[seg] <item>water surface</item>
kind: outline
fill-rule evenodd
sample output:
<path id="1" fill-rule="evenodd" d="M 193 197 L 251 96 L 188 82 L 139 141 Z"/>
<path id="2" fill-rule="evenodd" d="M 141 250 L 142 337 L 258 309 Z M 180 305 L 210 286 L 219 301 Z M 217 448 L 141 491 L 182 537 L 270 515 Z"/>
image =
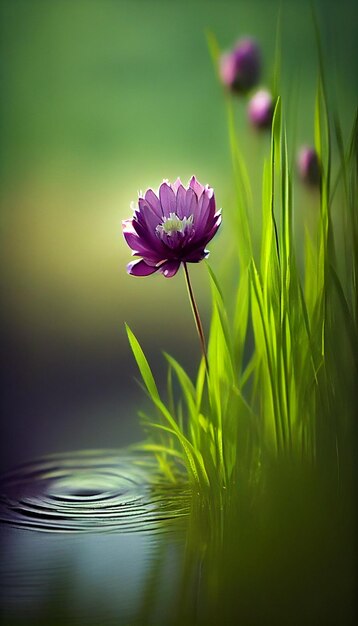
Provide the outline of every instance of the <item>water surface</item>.
<path id="1" fill-rule="evenodd" d="M 282 466 L 267 474 L 264 488 L 255 492 L 250 486 L 237 485 L 217 502 L 213 496 L 204 500 L 185 484 L 174 486 L 160 479 L 154 458 L 137 453 L 113 450 L 53 455 L 32 464 L 26 464 L 3 476 L 0 508 L 2 561 L 0 568 L 2 625 L 9 626 L 213 626 L 219 624 L 230 626 L 318 626 L 350 626 L 356 623 L 356 570 L 354 530 L 355 509 L 351 492 L 339 494 L 323 481 L 315 483 L 312 477 Z"/>
<path id="2" fill-rule="evenodd" d="M 164 485 L 153 488 L 152 482 L 156 474 L 156 462 L 150 457 L 115 451 L 53 455 L 33 464 L 24 465 L 3 477 L 1 508 L 2 542 L 1 589 L 4 625 L 19 624 L 49 625 L 130 624 L 140 619 L 142 624 L 149 612 L 161 623 L 167 623 L 178 575 L 178 561 L 182 557 L 183 521 L 188 513 L 190 500 L 187 488 Z M 150 588 L 156 576 L 156 587 L 162 590 L 160 601 L 156 607 Z"/>

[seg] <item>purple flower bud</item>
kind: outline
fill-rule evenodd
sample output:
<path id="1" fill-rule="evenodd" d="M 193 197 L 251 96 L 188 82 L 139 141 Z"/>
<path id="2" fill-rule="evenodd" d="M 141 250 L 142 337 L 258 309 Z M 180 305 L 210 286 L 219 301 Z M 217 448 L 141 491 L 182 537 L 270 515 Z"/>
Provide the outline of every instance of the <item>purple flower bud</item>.
<path id="1" fill-rule="evenodd" d="M 321 169 L 318 155 L 314 148 L 305 146 L 300 149 L 298 156 L 298 169 L 301 180 L 307 184 L 313 186 L 318 186 L 320 182 L 321 176 Z"/>
<path id="2" fill-rule="evenodd" d="M 172 184 L 166 181 L 161 184 L 157 193 L 150 189 L 140 196 L 132 218 L 123 222 L 123 234 L 127 243 L 132 250 L 132 255 L 140 258 L 127 266 L 128 273 L 135 276 L 147 276 L 158 271 L 169 278 L 175 275 L 182 263 L 197 263 L 207 257 L 209 253 L 205 248 L 208 242 L 214 237 L 221 223 L 221 211 L 216 211 L 214 191 L 209 185 L 204 186 L 193 176 L 190 180 L 188 185 L 184 187 L 179 178 Z"/>
<path id="3" fill-rule="evenodd" d="M 255 93 L 249 102 L 248 107 L 248 116 L 251 122 L 255 127 L 262 128 L 268 128 L 271 126 L 274 109 L 274 102 L 271 93 L 265 89 L 261 89 Z"/>
<path id="4" fill-rule="evenodd" d="M 232 51 L 222 55 L 220 63 L 220 74 L 222 82 L 230 89 L 239 93 L 244 93 L 256 85 L 259 79 L 261 66 L 260 50 L 256 42 L 253 39 L 247 38 L 238 42 Z"/>

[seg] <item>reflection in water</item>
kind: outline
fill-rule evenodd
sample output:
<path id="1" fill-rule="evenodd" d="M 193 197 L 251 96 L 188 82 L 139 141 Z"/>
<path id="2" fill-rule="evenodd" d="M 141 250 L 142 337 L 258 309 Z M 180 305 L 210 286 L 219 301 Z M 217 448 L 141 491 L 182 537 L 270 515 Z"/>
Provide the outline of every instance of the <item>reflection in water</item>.
<path id="1" fill-rule="evenodd" d="M 119 626 L 123 625 L 186 626 L 220 624 L 249 626 L 282 625 L 348 625 L 354 623 L 354 597 L 353 508 L 349 498 L 333 496 L 332 491 L 292 473 L 283 468 L 268 481 L 264 491 L 251 494 L 242 489 L 223 497 L 223 509 L 213 501 L 203 503 L 197 494 L 190 494 L 186 486 L 174 487 L 160 484 L 152 458 L 115 451 L 51 456 L 35 465 L 27 465 L 5 476 L 0 514 L 3 523 L 1 579 L 4 626 Z"/>
<path id="2" fill-rule="evenodd" d="M 187 548 L 182 573 L 184 581 L 190 578 L 195 588 L 195 595 L 185 584 L 180 601 L 183 608 L 183 598 L 188 597 L 186 616 L 193 616 L 194 605 L 197 617 L 195 622 L 191 618 L 179 620 L 176 624 L 197 624 L 201 626 L 218 624 L 249 626 L 342 626 L 357 624 L 356 584 L 357 580 L 357 555 L 355 549 L 356 513 L 351 491 L 337 494 L 322 476 L 318 478 L 313 472 L 304 477 L 301 471 L 283 464 L 268 476 L 264 490 L 256 492 L 252 504 L 248 506 L 250 494 L 243 489 L 240 494 L 228 494 L 224 501 L 222 510 L 213 506 L 209 516 L 199 503 L 194 502 L 188 522 Z"/>

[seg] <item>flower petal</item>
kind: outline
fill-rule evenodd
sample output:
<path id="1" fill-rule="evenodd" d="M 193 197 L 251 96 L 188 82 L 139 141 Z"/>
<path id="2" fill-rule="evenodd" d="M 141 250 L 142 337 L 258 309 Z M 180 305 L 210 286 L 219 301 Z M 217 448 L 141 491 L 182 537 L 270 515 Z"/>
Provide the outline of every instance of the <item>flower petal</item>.
<path id="1" fill-rule="evenodd" d="M 208 208 L 213 217 L 216 208 L 215 197 L 211 188 L 205 190 L 200 199 L 198 203 L 198 208 L 202 219 L 205 219 L 208 213 Z"/>
<path id="2" fill-rule="evenodd" d="M 180 266 L 181 261 L 175 260 L 170 260 L 172 261 L 167 261 L 161 266 L 159 271 L 167 278 L 170 278 L 174 276 L 177 272 Z"/>
<path id="3" fill-rule="evenodd" d="M 150 266 L 146 264 L 144 260 L 140 259 L 132 262 L 127 265 L 127 270 L 128 274 L 135 276 L 141 276 L 141 277 L 150 275 L 157 271 L 158 268 L 155 266 Z"/>
<path id="4" fill-rule="evenodd" d="M 185 217 L 189 217 L 188 213 L 186 210 L 186 192 L 185 188 L 181 185 L 178 187 L 176 201 L 176 213 L 179 218 L 179 219 L 183 219 Z"/>
<path id="5" fill-rule="evenodd" d="M 145 194 L 145 199 L 159 219 L 162 220 L 162 212 L 160 203 L 159 199 L 155 193 L 152 189 L 148 189 Z"/>
<path id="6" fill-rule="evenodd" d="M 185 260 L 186 262 L 197 263 L 201 261 L 209 255 L 209 251 L 202 248 L 200 249 L 199 250 L 195 248 L 195 249 L 192 253 L 185 256 Z"/>
<path id="7" fill-rule="evenodd" d="M 155 249 L 149 244 L 143 241 L 138 235 L 123 231 L 123 235 L 129 247 L 133 250 L 133 254 L 141 256 L 152 260 L 153 264 L 155 264 L 162 258 L 162 254 L 160 250 Z"/>
<path id="8" fill-rule="evenodd" d="M 193 176 L 192 177 L 189 182 L 189 187 L 193 189 L 199 199 L 203 192 L 205 188 L 196 178 L 197 177 Z"/>
<path id="9" fill-rule="evenodd" d="M 137 234 L 128 231 L 123 229 L 123 235 L 126 241 L 126 242 L 131 249 L 134 250 L 138 251 L 138 247 L 140 246 L 141 242 L 141 241 Z"/>
<path id="10" fill-rule="evenodd" d="M 198 239 L 204 236 L 206 230 L 210 229 L 213 220 L 215 215 L 215 200 L 214 196 L 210 197 L 204 193 L 199 202 L 199 219 L 196 224 L 196 238 Z"/>
<path id="11" fill-rule="evenodd" d="M 170 213 L 175 213 L 176 209 L 176 200 L 175 195 L 173 190 L 167 183 L 163 182 L 159 189 L 159 196 L 163 214 L 164 216 L 169 217 Z"/>
<path id="12" fill-rule="evenodd" d="M 185 209 L 187 214 L 186 217 L 190 217 L 192 214 L 194 218 L 194 224 L 196 225 L 199 216 L 198 215 L 198 202 L 197 197 L 194 191 L 191 187 L 189 187 L 186 192 L 185 205 Z"/>
<path id="13" fill-rule="evenodd" d="M 178 177 L 175 182 L 171 185 L 170 185 L 176 195 L 177 192 L 179 187 L 182 186 L 181 179 Z"/>
<path id="14" fill-rule="evenodd" d="M 156 212 L 153 209 L 151 205 L 143 198 L 138 198 L 138 206 L 139 210 L 137 211 L 137 215 L 138 219 L 146 223 L 147 227 L 151 230 L 155 230 L 156 226 L 162 221 L 162 215 L 158 216 Z"/>
<path id="15" fill-rule="evenodd" d="M 213 238 L 217 231 L 221 223 L 222 217 L 221 218 L 221 213 L 220 211 L 216 213 L 214 222 L 210 225 L 210 229 L 206 231 L 204 236 L 203 238 L 207 244 L 212 238 Z"/>
<path id="16" fill-rule="evenodd" d="M 215 214 L 215 218 L 208 227 L 205 231 L 201 237 L 197 237 L 197 232 L 195 236 L 185 247 L 182 258 L 185 260 L 189 259 L 195 251 L 204 248 L 209 241 L 213 238 L 217 231 L 221 223 L 221 213 L 220 211 Z"/>
<path id="17" fill-rule="evenodd" d="M 135 233 L 133 225 L 133 220 L 131 219 L 125 219 L 127 220 L 123 220 L 122 223 L 123 232 L 128 232 Z"/>
<path id="18" fill-rule="evenodd" d="M 156 234 L 155 231 L 150 231 L 146 226 L 139 222 L 135 219 L 133 219 L 133 226 L 136 232 L 139 237 L 142 247 L 150 251 L 151 256 L 161 259 L 164 256 L 165 259 L 165 251 L 166 249 L 161 240 Z"/>

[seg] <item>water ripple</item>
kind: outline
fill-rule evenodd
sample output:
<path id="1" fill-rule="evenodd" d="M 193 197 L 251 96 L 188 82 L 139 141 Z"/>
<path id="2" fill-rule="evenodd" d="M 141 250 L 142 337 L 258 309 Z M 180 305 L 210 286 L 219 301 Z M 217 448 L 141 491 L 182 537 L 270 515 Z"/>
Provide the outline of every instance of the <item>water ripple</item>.
<path id="1" fill-rule="evenodd" d="M 88 451 L 75 453 L 50 455 L 34 464 L 26 464 L 2 477 L 0 507 L 0 521 L 13 526 L 31 530 L 47 532 L 123 532 L 164 531 L 168 526 L 169 520 L 188 515 L 190 494 L 187 488 L 163 484 L 153 488 L 153 480 L 157 472 L 157 466 L 153 457 L 120 451 Z"/>

